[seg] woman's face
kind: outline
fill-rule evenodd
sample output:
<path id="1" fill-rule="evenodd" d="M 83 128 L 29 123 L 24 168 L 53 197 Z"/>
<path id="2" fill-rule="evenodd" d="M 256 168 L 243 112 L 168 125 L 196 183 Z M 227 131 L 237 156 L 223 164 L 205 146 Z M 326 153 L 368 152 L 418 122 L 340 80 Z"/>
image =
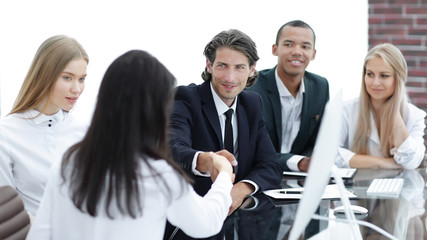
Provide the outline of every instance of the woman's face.
<path id="1" fill-rule="evenodd" d="M 85 59 L 81 58 L 82 59 L 75 59 L 69 62 L 66 66 L 58 79 L 56 80 L 50 100 L 47 104 L 46 110 L 42 112 L 48 116 L 54 114 L 61 109 L 69 111 L 73 108 L 80 95 L 83 91 L 85 86 L 85 80 L 87 73 L 87 63 Z"/>
<path id="2" fill-rule="evenodd" d="M 375 57 L 367 61 L 366 66 L 366 72 L 364 78 L 366 89 L 368 93 L 371 98 L 371 100 L 381 104 L 385 102 L 393 94 L 395 87 L 395 74 L 393 69 L 388 65 L 385 62 L 381 57 Z"/>

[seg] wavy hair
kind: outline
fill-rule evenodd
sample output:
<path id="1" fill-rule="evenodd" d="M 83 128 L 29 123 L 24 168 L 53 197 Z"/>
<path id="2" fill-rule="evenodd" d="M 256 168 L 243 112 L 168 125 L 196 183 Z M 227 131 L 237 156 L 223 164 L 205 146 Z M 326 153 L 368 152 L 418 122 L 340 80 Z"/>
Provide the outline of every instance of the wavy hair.
<path id="1" fill-rule="evenodd" d="M 223 31 L 218 34 L 205 46 L 204 53 L 205 57 L 212 63 L 213 63 L 216 57 L 216 51 L 218 48 L 225 47 L 238 51 L 245 55 L 248 59 L 250 68 L 259 60 L 259 56 L 258 56 L 255 42 L 248 36 L 244 33 L 238 30 L 234 29 L 229 29 L 231 30 Z M 247 88 L 253 85 L 258 75 L 258 71 L 256 69 L 253 76 L 248 78 L 246 85 Z M 204 81 L 211 81 L 212 77 L 211 72 L 210 74 L 205 66 L 205 69 L 201 75 Z"/>
<path id="2" fill-rule="evenodd" d="M 375 46 L 371 49 L 369 51 L 364 61 L 362 83 L 359 104 L 359 112 L 357 129 L 352 148 L 353 151 L 360 154 L 369 154 L 368 147 L 368 143 L 372 128 L 370 119 L 373 109 L 370 97 L 367 91 L 364 79 L 366 74 L 366 66 L 368 61 L 376 57 L 383 59 L 385 63 L 393 69 L 395 82 L 395 88 L 393 93 L 384 103 L 381 108 L 379 113 L 381 125 L 378 133 L 380 138 L 381 153 L 386 157 L 391 157 L 390 151 L 393 147 L 393 138 L 395 137 L 390 134 L 394 126 L 396 116 L 395 113 L 399 111 L 403 118 L 406 119 L 406 111 L 407 95 L 405 85 L 408 73 L 406 60 L 400 50 L 392 44 L 388 43 L 384 43 Z"/>

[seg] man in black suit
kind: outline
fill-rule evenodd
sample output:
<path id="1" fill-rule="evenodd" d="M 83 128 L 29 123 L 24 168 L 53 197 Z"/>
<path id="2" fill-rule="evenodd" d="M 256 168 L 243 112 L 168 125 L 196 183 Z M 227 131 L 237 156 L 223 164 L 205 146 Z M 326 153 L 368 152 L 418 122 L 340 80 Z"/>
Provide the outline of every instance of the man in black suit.
<path id="1" fill-rule="evenodd" d="M 237 159 L 235 183 L 231 191 L 232 203 L 229 214 L 239 207 L 246 197 L 256 192 L 279 187 L 282 179 L 282 172 L 272 143 L 267 131 L 262 114 L 262 101 L 258 94 L 243 89 L 253 84 L 257 76 L 255 68 L 258 56 L 255 44 L 247 35 L 238 30 L 231 29 L 217 34 L 205 47 L 206 66 L 202 76 L 205 82 L 199 85 L 179 86 L 176 92 L 174 107 L 170 122 L 170 144 L 175 161 L 195 179 L 194 188 L 198 194 L 203 195 L 208 191 L 217 173 L 213 170 L 212 161 L 207 153 L 214 152 L 226 157 L 234 166 Z M 224 139 L 226 120 L 225 113 L 232 108 L 233 152 L 224 150 Z"/>
<path id="2" fill-rule="evenodd" d="M 307 171 L 325 106 L 329 98 L 329 87 L 327 79 L 318 75 L 309 72 L 305 70 L 311 60 L 314 60 L 316 54 L 315 43 L 315 34 L 312 28 L 306 23 L 298 19 L 284 24 L 278 31 L 275 44 L 271 47 L 273 54 L 278 57 L 278 63 L 276 67 L 261 71 L 255 84 L 249 90 L 257 92 L 261 95 L 263 102 L 263 113 L 269 134 L 273 143 L 283 170 L 288 171 Z"/>

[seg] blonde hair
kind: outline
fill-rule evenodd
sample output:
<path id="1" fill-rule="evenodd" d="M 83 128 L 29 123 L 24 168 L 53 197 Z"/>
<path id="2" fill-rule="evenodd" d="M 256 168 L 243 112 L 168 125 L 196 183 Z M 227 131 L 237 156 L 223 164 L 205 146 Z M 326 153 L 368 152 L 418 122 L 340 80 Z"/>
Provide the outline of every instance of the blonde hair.
<path id="1" fill-rule="evenodd" d="M 55 83 L 66 66 L 70 61 L 83 58 L 88 64 L 89 60 L 88 55 L 81 45 L 73 38 L 63 35 L 58 35 L 49 38 L 43 42 L 37 51 L 19 92 L 12 109 L 9 114 L 24 112 L 34 108 L 40 104 L 46 98 L 48 103 Z"/>
<path id="2" fill-rule="evenodd" d="M 364 61 L 361 92 L 360 94 L 359 113 L 357 129 L 352 147 L 353 151 L 360 154 L 369 154 L 368 147 L 368 143 L 372 128 L 370 118 L 373 109 L 368 92 L 367 92 L 364 79 L 366 74 L 366 65 L 369 60 L 379 57 L 389 66 L 393 69 L 395 82 L 395 88 L 393 94 L 385 101 L 380 110 L 379 116 L 381 124 L 378 134 L 379 134 L 381 151 L 384 157 L 391 157 L 390 151 L 393 147 L 393 140 L 394 136 L 391 135 L 395 120 L 395 113 L 399 111 L 404 120 L 406 116 L 406 109 L 407 95 L 405 85 L 408 73 L 406 60 L 400 50 L 392 44 L 388 43 L 382 43 L 370 49 Z"/>

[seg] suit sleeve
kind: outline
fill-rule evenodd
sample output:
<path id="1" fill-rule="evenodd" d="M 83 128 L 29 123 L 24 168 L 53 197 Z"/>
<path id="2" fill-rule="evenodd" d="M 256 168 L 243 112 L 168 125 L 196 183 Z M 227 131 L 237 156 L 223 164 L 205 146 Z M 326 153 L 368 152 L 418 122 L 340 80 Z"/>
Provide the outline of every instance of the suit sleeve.
<path id="1" fill-rule="evenodd" d="M 250 180 L 256 183 L 259 187 L 261 192 L 265 190 L 279 187 L 281 182 L 282 176 L 282 171 L 277 158 L 277 155 L 269 135 L 267 131 L 264 119 L 262 116 L 262 104 L 261 99 L 259 96 L 251 103 L 254 108 L 248 116 L 249 121 L 257 118 L 256 127 L 253 134 L 256 134 L 256 139 L 254 157 L 254 164 L 248 175 L 244 179 Z"/>
<path id="2" fill-rule="evenodd" d="M 189 94 L 184 93 L 185 89 L 178 87 L 176 94 L 174 104 L 174 108 L 170 120 L 170 128 L 169 133 L 170 145 L 175 161 L 184 169 L 189 172 L 191 172 L 192 161 L 195 154 L 198 150 L 192 149 L 192 136 L 191 129 L 193 125 L 193 121 L 191 109 L 191 100 L 185 97 Z"/>

